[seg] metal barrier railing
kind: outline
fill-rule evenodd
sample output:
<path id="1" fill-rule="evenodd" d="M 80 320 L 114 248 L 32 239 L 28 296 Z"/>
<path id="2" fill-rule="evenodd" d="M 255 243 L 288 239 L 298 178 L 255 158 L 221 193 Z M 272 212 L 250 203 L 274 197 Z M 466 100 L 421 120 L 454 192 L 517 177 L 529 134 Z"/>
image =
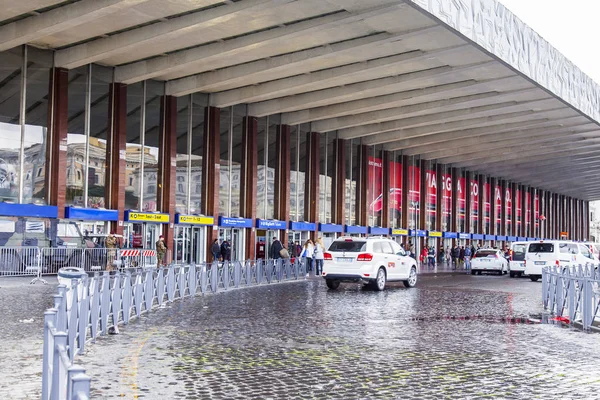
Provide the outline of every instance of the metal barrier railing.
<path id="1" fill-rule="evenodd" d="M 580 324 L 584 330 L 588 330 L 593 326 L 600 323 L 600 272 L 597 264 L 590 264 L 567 267 L 545 267 L 542 272 L 542 297 L 544 309 L 570 325 Z"/>
<path id="2" fill-rule="evenodd" d="M 0 247 L 0 276 L 27 276 L 38 275 L 40 267 L 40 259 L 41 249 L 37 247 Z"/>
<path id="3" fill-rule="evenodd" d="M 45 312 L 42 385 L 42 400 L 73 399 L 88 399 L 90 395 L 90 379 L 83 368 L 73 364 L 74 357 L 84 350 L 86 343 L 108 333 L 110 328 L 118 331 L 118 325 L 129 321 L 154 308 L 181 298 L 236 288 L 303 279 L 306 269 L 301 261 L 280 260 L 274 261 L 254 260 L 180 266 L 128 269 L 124 274 L 117 271 L 113 273 L 105 272 L 78 280 L 73 280 L 70 289 L 61 284 L 54 298 L 54 307 Z"/>

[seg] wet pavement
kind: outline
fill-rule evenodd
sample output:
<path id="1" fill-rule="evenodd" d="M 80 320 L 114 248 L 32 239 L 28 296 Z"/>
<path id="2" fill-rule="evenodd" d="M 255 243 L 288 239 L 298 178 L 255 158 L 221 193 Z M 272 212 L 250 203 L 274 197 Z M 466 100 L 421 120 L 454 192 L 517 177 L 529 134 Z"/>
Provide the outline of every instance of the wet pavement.
<path id="1" fill-rule="evenodd" d="M 42 353 L 43 335 L 43 314 L 45 310 L 53 305 L 53 296 L 56 292 L 57 283 L 54 277 L 48 277 L 48 286 L 41 283 L 30 285 L 31 277 L 12 277 L 0 279 L 0 315 L 2 319 L 0 326 L 0 399 L 39 399 L 41 394 Z"/>
<path id="2" fill-rule="evenodd" d="M 407 289 L 396 283 L 382 293 L 364 289 L 355 284 L 343 284 L 338 291 L 329 291 L 321 279 L 231 291 L 177 302 L 121 329 L 121 334 L 98 339 L 78 360 L 92 377 L 93 398 L 204 399 L 344 398 L 474 399 L 487 398 L 514 399 L 600 399 L 600 336 L 533 322 L 528 317 L 541 315 L 541 283 L 501 276 L 473 276 L 462 274 L 422 275 L 415 289 Z"/>

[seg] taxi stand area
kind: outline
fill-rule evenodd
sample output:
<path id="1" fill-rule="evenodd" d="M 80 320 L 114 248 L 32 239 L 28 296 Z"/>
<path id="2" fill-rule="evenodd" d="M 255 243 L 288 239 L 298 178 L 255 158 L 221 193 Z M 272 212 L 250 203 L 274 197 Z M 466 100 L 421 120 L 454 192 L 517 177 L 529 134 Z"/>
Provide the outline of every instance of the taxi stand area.
<path id="1" fill-rule="evenodd" d="M 164 263 L 182 265 L 209 262 L 213 261 L 208 238 L 215 237 L 222 243 L 226 239 L 231 247 L 231 260 L 262 259 L 271 259 L 270 245 L 274 238 L 280 239 L 289 249 L 297 243 L 303 245 L 307 239 L 321 237 L 326 247 L 339 236 L 365 237 L 370 236 L 388 236 L 402 244 L 412 243 L 418 255 L 424 245 L 447 248 L 451 246 L 473 244 L 484 247 L 503 247 L 511 242 L 539 240 L 539 237 L 512 236 L 414 229 L 402 229 L 334 224 L 241 218 L 230 218 L 221 216 L 216 219 L 211 216 L 175 214 L 173 218 L 167 213 L 147 213 L 130 210 L 125 212 L 123 221 L 118 220 L 118 213 L 114 210 L 95 210 L 68 206 L 65 211 L 66 218 L 83 224 L 92 220 L 96 225 L 106 224 L 106 234 L 112 223 L 122 228 L 123 235 L 118 235 L 120 249 L 155 249 L 157 240 L 170 227 L 174 233 L 172 241 L 166 242 L 169 251 Z M 56 206 L 14 205 L 3 204 L 0 210 L 6 213 L 8 208 L 14 217 L 56 219 L 58 215 Z M 252 243 L 247 243 L 247 239 L 253 236 L 256 240 Z M 157 256 L 154 252 L 146 255 Z M 153 257 L 152 265 L 157 262 Z"/>

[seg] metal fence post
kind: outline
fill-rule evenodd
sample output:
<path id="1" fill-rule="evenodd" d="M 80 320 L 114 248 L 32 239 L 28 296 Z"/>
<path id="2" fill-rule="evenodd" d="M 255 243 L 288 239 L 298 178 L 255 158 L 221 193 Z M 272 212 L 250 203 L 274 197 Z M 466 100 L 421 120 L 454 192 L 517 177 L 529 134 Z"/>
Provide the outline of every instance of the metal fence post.
<path id="1" fill-rule="evenodd" d="M 591 281 L 587 278 L 583 278 L 583 289 L 582 298 L 583 302 L 582 307 L 582 311 L 583 329 L 587 330 L 591 327 L 592 307 L 591 300 L 592 302 L 591 290 Z"/>
<path id="2" fill-rule="evenodd" d="M 91 378 L 82 372 L 77 374 L 72 377 L 72 381 L 71 400 L 90 400 Z"/>
<path id="3" fill-rule="evenodd" d="M 61 382 L 64 378 L 62 377 L 63 373 L 62 369 L 61 350 L 65 350 L 67 345 L 67 336 L 66 332 L 61 331 L 54 333 L 53 356 L 52 379 L 51 389 L 50 393 L 50 397 L 52 400 L 57 399 L 61 399 Z"/>
<path id="4" fill-rule="evenodd" d="M 54 342 L 51 327 L 54 327 L 56 323 L 56 309 L 50 309 L 44 312 L 44 333 L 43 356 L 42 381 L 42 400 L 49 400 L 49 387 L 51 376 L 50 366 L 53 365 L 53 356 Z"/>
<path id="5" fill-rule="evenodd" d="M 132 301 L 131 271 L 126 271 L 123 283 L 122 309 L 123 322 L 126 324 L 129 323 L 131 311 Z"/>

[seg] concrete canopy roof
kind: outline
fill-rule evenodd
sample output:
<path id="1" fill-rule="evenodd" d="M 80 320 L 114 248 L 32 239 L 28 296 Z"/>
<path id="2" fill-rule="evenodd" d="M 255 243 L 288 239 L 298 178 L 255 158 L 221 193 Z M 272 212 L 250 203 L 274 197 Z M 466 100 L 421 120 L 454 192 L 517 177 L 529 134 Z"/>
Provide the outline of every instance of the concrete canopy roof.
<path id="1" fill-rule="evenodd" d="M 19 2 L 0 0 L 0 51 L 24 44 L 55 49 L 55 65 L 69 69 L 92 63 L 115 67 L 115 80 L 130 84 L 146 79 L 165 80 L 167 94 L 181 96 L 197 92 L 210 93 L 210 104 L 219 108 L 246 103 L 252 116 L 280 114 L 283 124 L 311 123 L 312 131 L 337 133 L 340 138 L 361 139 L 364 144 L 374 145 L 496 177 L 589 200 L 600 199 L 600 184 L 589 183 L 600 163 L 600 87 L 495 0 L 460 2 L 440 0 L 133 0 L 35 0 Z"/>

